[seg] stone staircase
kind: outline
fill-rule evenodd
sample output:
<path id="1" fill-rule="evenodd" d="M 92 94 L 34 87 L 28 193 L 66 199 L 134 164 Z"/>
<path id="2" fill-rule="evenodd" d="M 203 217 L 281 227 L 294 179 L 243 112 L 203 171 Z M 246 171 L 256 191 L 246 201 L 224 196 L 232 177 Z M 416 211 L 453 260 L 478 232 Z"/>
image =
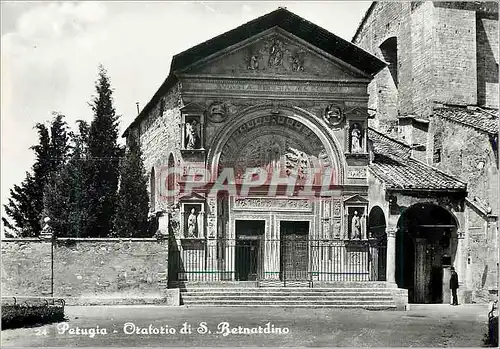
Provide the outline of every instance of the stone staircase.
<path id="1" fill-rule="evenodd" d="M 399 289 L 385 288 L 322 288 L 300 287 L 264 287 L 252 288 L 222 287 L 198 288 L 181 288 L 181 304 L 189 307 L 202 306 L 227 306 L 250 307 L 280 307 L 335 308 L 361 308 L 375 310 L 404 310 L 405 306 L 400 301 L 402 295 L 398 295 Z"/>

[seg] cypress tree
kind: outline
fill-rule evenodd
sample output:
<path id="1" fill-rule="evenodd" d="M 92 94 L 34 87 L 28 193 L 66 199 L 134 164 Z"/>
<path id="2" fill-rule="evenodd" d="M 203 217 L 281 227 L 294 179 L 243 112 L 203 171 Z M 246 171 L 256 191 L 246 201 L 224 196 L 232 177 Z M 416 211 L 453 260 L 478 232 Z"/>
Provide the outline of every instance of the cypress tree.
<path id="1" fill-rule="evenodd" d="M 116 195 L 118 187 L 119 158 L 122 154 L 122 150 L 118 144 L 118 117 L 115 113 L 110 82 L 105 69 L 100 65 L 96 88 L 97 95 L 93 98 L 91 105 L 94 115 L 89 131 L 88 140 L 88 185 L 86 194 L 88 199 L 88 218 L 87 232 L 90 237 L 105 237 L 111 233 L 113 220 L 116 210 Z"/>
<path id="2" fill-rule="evenodd" d="M 144 237 L 148 236 L 147 225 L 149 206 L 149 199 L 147 189 L 147 181 L 140 146 L 132 136 L 129 141 L 129 146 L 125 156 L 120 165 L 120 184 L 117 202 L 117 209 L 114 221 L 115 232 L 118 237 Z"/>

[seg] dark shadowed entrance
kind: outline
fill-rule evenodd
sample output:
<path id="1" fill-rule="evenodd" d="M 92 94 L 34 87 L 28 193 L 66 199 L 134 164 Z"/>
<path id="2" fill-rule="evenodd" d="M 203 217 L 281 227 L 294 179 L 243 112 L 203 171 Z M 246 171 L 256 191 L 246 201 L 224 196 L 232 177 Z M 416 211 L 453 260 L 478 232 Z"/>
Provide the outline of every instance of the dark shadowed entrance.
<path id="1" fill-rule="evenodd" d="M 263 245 L 262 240 L 264 236 L 265 228 L 265 221 L 257 220 L 236 220 L 236 235 L 235 258 L 235 276 L 237 281 L 254 281 L 261 277 L 263 265 Z"/>
<path id="2" fill-rule="evenodd" d="M 457 241 L 456 237 L 457 223 L 454 216 L 444 208 L 434 204 L 423 203 L 425 204 L 416 204 L 407 209 L 401 216 L 398 222 L 398 230 L 396 238 L 396 282 L 399 287 L 408 289 L 409 303 L 443 303 L 443 290 L 447 290 L 448 280 L 443 280 L 443 268 L 449 266 L 454 259 Z"/>
<path id="3" fill-rule="evenodd" d="M 309 222 L 299 221 L 281 221 L 280 229 L 281 241 L 281 280 L 308 280 L 309 249 L 309 243 L 308 239 L 309 235 Z"/>

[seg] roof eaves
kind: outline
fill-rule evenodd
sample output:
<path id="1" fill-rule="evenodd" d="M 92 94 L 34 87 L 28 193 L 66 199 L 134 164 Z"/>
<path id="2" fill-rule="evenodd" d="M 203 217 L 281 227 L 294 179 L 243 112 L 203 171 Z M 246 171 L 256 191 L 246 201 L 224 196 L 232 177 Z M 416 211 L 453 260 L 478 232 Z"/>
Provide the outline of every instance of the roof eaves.
<path id="1" fill-rule="evenodd" d="M 126 138 L 130 129 L 138 124 L 147 114 L 151 108 L 161 95 L 165 91 L 170 89 L 176 82 L 178 78 L 174 74 L 170 73 L 165 80 L 160 86 L 156 92 L 146 105 L 140 112 L 133 121 L 126 129 L 123 133 L 122 137 Z"/>
<path id="2" fill-rule="evenodd" d="M 434 113 L 434 114 L 447 120 L 454 123 L 459 124 L 463 126 L 469 127 L 478 131 L 484 133 L 491 135 L 497 135 L 499 131 L 492 131 L 485 128 L 472 123 L 467 123 L 463 121 L 457 119 L 445 114 L 446 113 Z M 435 111 L 442 110 L 444 110 L 453 112 L 453 108 L 440 107 L 439 108 L 435 108 Z M 497 125 L 498 123 L 498 116 L 496 116 L 490 113 L 486 113 L 489 115 L 494 118 L 497 118 Z M 483 112 L 483 110 L 478 109 L 480 110 L 475 110 L 478 111 Z"/>
<path id="3" fill-rule="evenodd" d="M 436 167 L 429 165 L 423 162 L 422 161 L 411 156 L 409 159 L 421 164 L 423 166 L 427 167 L 436 171 L 462 184 L 465 190 L 467 189 L 467 183 L 456 177 L 455 176 L 445 172 Z"/>

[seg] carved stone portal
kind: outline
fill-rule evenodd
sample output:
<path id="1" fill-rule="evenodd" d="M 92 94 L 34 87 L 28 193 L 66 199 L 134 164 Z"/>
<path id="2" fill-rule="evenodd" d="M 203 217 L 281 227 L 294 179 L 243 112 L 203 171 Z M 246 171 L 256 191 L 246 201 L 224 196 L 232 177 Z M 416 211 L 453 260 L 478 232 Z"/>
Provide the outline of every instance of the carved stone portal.
<path id="1" fill-rule="evenodd" d="M 283 120 L 282 125 L 272 124 L 267 124 L 263 118 L 254 119 L 241 126 L 232 136 L 223 148 L 219 161 L 220 170 L 229 167 L 235 169 L 235 179 L 239 181 L 244 179 L 245 172 L 249 169 L 263 169 L 270 179 L 274 175 L 282 177 L 292 176 L 300 181 L 312 180 L 314 175 L 320 175 L 322 171 L 331 166 L 331 162 L 321 142 L 316 135 L 307 129 L 303 130 L 303 125 L 296 125 L 296 121 L 285 117 L 276 117 Z"/>

